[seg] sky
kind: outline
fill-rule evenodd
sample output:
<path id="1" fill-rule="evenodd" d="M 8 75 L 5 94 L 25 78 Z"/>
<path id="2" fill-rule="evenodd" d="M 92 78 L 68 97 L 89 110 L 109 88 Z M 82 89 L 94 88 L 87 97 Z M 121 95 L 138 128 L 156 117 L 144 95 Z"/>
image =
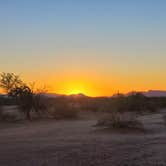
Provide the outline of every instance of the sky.
<path id="1" fill-rule="evenodd" d="M 166 67 L 166 0 L 0 0 L 0 72 L 13 72 L 20 75 L 26 82 L 37 82 L 37 84 L 43 84 L 48 86 L 50 92 L 66 94 L 77 93 L 84 93 L 91 96 L 100 96 L 111 95 L 116 92 L 141 91 L 152 89 L 166 90 L 166 79 L 165 75 Z"/>

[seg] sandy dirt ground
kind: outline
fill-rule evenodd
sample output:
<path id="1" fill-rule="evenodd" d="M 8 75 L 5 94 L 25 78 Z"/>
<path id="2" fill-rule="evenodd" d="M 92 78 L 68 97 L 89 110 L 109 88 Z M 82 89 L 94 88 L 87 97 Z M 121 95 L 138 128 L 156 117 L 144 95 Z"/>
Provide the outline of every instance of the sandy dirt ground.
<path id="1" fill-rule="evenodd" d="M 46 120 L 34 122 L 28 122 L 13 124 L 0 124 L 0 166 L 129 166 L 162 166 L 166 165 L 166 129 L 161 112 L 157 114 L 149 115 L 145 115 L 139 118 L 144 124 L 145 128 L 145 132 L 138 131 L 114 131 L 106 129 L 99 129 L 93 126 L 96 124 L 96 120 L 92 118 L 72 121 L 60 121 Z"/>

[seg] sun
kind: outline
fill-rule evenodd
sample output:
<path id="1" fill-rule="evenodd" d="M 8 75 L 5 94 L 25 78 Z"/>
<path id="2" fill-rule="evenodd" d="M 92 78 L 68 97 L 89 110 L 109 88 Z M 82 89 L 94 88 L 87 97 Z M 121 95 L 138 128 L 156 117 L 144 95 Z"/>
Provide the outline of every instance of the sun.
<path id="1" fill-rule="evenodd" d="M 77 86 L 79 85 L 72 87 L 69 88 L 67 94 L 71 95 L 72 94 L 78 94 L 83 93 L 81 94 L 86 94 L 87 92 L 86 88 L 85 88 L 81 86 Z"/>
<path id="2" fill-rule="evenodd" d="M 68 84 L 67 88 L 66 86 L 66 90 L 67 92 L 65 93 L 69 95 L 74 94 L 78 94 L 82 93 L 83 94 L 87 94 L 88 93 L 88 89 L 87 88 L 84 84 L 79 82 L 80 83 L 76 82 L 78 83 L 72 83 Z"/>
<path id="3" fill-rule="evenodd" d="M 85 80 L 74 80 L 64 81 L 60 83 L 59 82 L 59 86 L 58 88 L 57 85 L 55 89 L 60 89 L 56 91 L 56 93 L 68 95 L 77 94 L 83 94 L 87 96 L 96 96 L 97 93 L 96 92 L 94 89 L 95 89 L 95 86 L 92 86 L 92 84 L 87 78 L 86 82 Z"/>
<path id="4" fill-rule="evenodd" d="M 70 90 L 69 93 L 70 94 L 75 94 L 86 93 L 81 90 L 77 89 L 72 89 L 74 90 Z"/>

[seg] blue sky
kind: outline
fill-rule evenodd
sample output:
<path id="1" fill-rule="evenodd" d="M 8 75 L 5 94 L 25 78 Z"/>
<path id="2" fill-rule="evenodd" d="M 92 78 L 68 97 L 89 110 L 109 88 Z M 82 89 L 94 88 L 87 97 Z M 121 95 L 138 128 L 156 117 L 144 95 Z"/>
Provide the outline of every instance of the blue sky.
<path id="1" fill-rule="evenodd" d="M 119 89 L 123 91 L 134 89 L 142 90 L 147 89 L 164 89 L 166 84 L 166 79 L 163 79 L 166 57 L 166 0 L 0 0 L 0 56 L 1 60 L 0 71 L 12 71 L 24 75 L 25 79 L 30 80 L 41 80 L 50 84 L 60 84 L 61 81 L 73 77 L 78 77 L 83 74 L 88 78 L 95 74 L 94 82 L 97 78 L 103 85 L 106 81 L 113 87 L 110 91 Z M 60 81 L 57 83 L 54 77 Z M 121 80 L 125 80 L 121 86 Z M 138 78 L 137 82 L 135 78 Z"/>

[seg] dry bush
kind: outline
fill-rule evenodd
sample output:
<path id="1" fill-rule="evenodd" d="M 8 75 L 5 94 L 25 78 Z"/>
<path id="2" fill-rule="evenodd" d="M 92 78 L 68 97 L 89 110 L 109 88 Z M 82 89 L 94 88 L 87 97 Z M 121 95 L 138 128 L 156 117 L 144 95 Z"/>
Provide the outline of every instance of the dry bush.
<path id="1" fill-rule="evenodd" d="M 56 119 L 73 119 L 77 117 L 78 113 L 78 112 L 73 106 L 68 103 L 56 103 L 52 108 L 50 112 L 51 116 Z"/>
<path id="2" fill-rule="evenodd" d="M 127 112 L 122 113 L 116 112 L 111 112 L 113 113 L 109 113 L 101 118 L 101 119 L 98 120 L 97 125 L 97 126 L 101 126 L 115 128 L 143 128 L 143 125 L 135 118 L 137 117 L 135 113 Z"/>

